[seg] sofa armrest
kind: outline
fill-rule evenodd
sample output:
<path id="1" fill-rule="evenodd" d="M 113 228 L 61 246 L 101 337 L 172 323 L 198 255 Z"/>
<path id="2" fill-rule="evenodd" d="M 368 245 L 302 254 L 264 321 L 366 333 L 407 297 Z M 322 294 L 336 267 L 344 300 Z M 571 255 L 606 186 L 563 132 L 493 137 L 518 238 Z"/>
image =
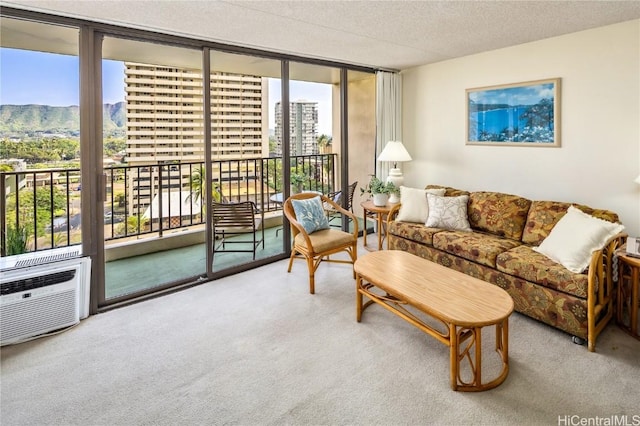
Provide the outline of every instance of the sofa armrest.
<path id="1" fill-rule="evenodd" d="M 589 351 L 595 351 L 595 343 L 596 337 L 607 324 L 612 317 L 614 308 L 613 303 L 614 295 L 613 272 L 614 252 L 623 245 L 626 240 L 627 235 L 622 233 L 613 237 L 605 244 L 604 248 L 593 253 L 588 270 L 587 316 L 588 326 L 588 347 Z"/>

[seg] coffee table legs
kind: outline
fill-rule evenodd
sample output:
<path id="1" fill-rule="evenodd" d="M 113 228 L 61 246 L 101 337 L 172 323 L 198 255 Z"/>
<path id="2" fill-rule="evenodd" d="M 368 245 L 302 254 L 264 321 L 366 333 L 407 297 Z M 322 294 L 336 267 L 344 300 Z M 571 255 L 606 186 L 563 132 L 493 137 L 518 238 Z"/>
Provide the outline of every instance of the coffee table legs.
<path id="1" fill-rule="evenodd" d="M 465 328 L 450 324 L 449 328 L 450 364 L 450 385 L 453 390 L 462 391 L 482 391 L 494 388 L 500 384 L 506 379 L 509 370 L 508 359 L 508 317 L 501 323 L 495 324 L 496 330 L 496 339 L 495 346 L 502 363 L 500 374 L 493 381 L 482 383 L 482 339 L 481 335 L 482 327 Z M 466 359 L 469 366 L 471 379 L 464 380 L 461 373 L 460 363 Z"/>
<path id="2" fill-rule="evenodd" d="M 362 314 L 367 307 L 374 303 L 379 304 L 450 347 L 450 386 L 455 391 L 482 391 L 492 389 L 504 382 L 509 372 L 508 355 L 508 317 L 501 322 L 494 324 L 496 330 L 495 349 L 501 361 L 501 371 L 496 378 L 486 383 L 482 382 L 482 327 L 461 327 L 454 324 L 447 324 L 441 320 L 448 328 L 448 332 L 439 332 L 428 325 L 402 307 L 407 304 L 397 297 L 388 294 L 384 295 L 373 293 L 374 285 L 369 283 L 365 283 L 361 275 L 356 274 L 356 316 L 357 322 L 361 322 Z M 470 370 L 470 379 L 466 380 L 462 377 L 461 362 L 466 359 Z M 370 300 L 363 302 L 363 296 L 367 296 Z"/>

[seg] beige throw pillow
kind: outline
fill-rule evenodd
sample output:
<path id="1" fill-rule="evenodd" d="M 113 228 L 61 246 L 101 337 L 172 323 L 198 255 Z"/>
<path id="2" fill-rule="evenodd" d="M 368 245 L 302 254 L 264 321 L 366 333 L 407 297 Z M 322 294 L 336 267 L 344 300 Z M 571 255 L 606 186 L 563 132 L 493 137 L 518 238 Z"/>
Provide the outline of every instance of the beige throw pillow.
<path id="1" fill-rule="evenodd" d="M 564 216 L 558 221 L 549 234 L 538 247 L 534 247 L 535 251 L 545 255 L 572 272 L 579 273 L 583 272 L 589 264 L 593 252 L 603 248 L 607 241 L 624 229 L 623 225 L 610 222 L 589 215 L 571 205 Z"/>
<path id="2" fill-rule="evenodd" d="M 452 230 L 471 231 L 470 225 L 467 216 L 467 206 L 469 195 L 464 195 L 453 197 L 446 197 L 427 193 L 428 206 L 429 210 L 425 226 Z"/>
<path id="3" fill-rule="evenodd" d="M 444 188 L 440 189 L 423 189 L 400 186 L 400 190 L 401 206 L 396 220 L 404 222 L 425 223 L 428 216 L 429 207 L 426 195 L 428 193 L 443 196 L 446 190 Z"/>

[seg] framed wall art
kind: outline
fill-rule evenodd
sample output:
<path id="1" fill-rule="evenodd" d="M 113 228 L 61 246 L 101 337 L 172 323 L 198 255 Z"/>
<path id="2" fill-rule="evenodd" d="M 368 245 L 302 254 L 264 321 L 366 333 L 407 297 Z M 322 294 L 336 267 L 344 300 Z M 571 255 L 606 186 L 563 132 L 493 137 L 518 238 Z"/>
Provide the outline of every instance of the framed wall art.
<path id="1" fill-rule="evenodd" d="M 548 147 L 560 147 L 560 78 L 551 79 L 470 89 L 466 89 L 466 123 L 467 145 L 543 146 Z"/>

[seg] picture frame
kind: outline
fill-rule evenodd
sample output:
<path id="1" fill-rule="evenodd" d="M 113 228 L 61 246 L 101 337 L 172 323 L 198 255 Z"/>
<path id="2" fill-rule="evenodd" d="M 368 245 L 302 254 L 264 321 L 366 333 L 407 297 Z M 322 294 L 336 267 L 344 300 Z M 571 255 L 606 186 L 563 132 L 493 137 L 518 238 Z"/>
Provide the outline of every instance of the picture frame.
<path id="1" fill-rule="evenodd" d="M 470 89 L 466 89 L 466 145 L 560 147 L 560 78 L 548 79 Z"/>

